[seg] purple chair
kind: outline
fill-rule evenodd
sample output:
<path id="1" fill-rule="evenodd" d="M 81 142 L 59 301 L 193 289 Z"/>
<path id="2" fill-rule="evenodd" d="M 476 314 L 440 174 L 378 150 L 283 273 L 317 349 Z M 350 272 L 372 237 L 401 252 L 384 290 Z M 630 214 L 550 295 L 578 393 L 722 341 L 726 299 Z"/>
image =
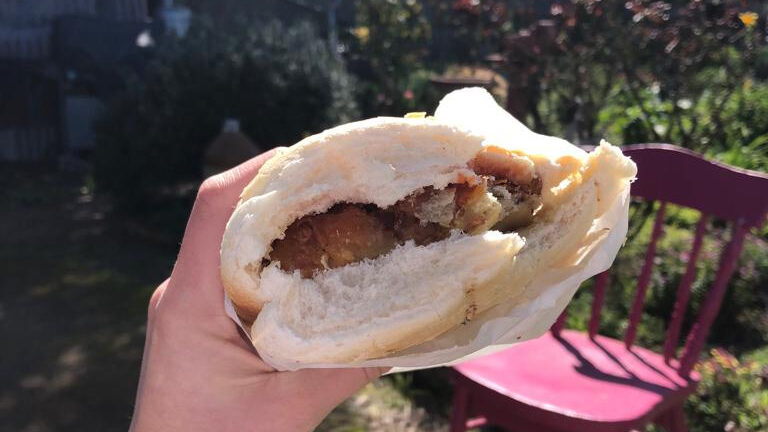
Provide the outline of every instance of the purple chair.
<path id="1" fill-rule="evenodd" d="M 549 333 L 537 339 L 516 345 L 506 350 L 454 366 L 455 386 L 451 430 L 457 432 L 484 424 L 498 425 L 513 431 L 550 432 L 629 431 L 655 422 L 673 432 L 687 431 L 682 405 L 696 387 L 699 377 L 694 370 L 711 326 L 717 314 L 749 229 L 762 226 L 768 211 L 768 175 L 736 168 L 707 160 L 692 151 L 665 144 L 629 145 L 622 150 L 638 164 L 638 179 L 631 187 L 632 196 L 649 201 L 658 201 L 659 205 L 623 341 L 597 335 L 605 292 L 610 280 L 610 270 L 597 276 L 588 333 L 562 329 L 567 312 L 561 315 Z M 657 241 L 662 234 L 666 202 L 701 211 L 685 273 L 679 285 L 663 351 L 658 353 L 634 345 L 651 276 Z M 711 217 L 731 222 L 732 237 L 723 251 L 715 278 L 679 356 L 677 352 L 683 318 L 687 307 L 703 237 Z"/>

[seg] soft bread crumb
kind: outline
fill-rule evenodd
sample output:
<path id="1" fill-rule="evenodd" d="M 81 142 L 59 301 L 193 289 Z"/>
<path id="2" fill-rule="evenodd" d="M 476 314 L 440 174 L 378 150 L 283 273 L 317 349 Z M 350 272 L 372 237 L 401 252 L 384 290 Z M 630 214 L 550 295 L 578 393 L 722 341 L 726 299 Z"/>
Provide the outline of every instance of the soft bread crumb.
<path id="1" fill-rule="evenodd" d="M 493 232 L 475 236 L 454 232 L 449 239 L 424 246 L 417 246 L 410 242 L 375 260 L 367 260 L 323 272 L 310 279 L 301 278 L 299 272 L 287 273 L 275 265 L 267 266 L 262 273 L 262 285 L 272 299 L 262 311 L 253 330 L 254 344 L 267 347 L 275 341 L 265 340 L 262 336 L 285 338 L 313 343 L 322 338 L 337 339 L 344 343 L 357 343 L 343 337 L 350 333 L 365 334 L 365 329 L 386 328 L 391 325 L 418 326 L 424 322 L 433 321 L 456 301 L 463 298 L 464 287 L 482 283 L 495 274 L 504 262 L 493 258 L 500 255 L 513 256 L 525 244 L 518 235 Z"/>

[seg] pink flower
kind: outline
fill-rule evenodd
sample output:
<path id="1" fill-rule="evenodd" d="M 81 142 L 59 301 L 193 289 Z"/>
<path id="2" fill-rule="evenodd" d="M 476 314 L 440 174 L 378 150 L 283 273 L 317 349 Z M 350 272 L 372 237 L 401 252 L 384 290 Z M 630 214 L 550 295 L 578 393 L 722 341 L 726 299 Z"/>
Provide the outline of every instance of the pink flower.
<path id="1" fill-rule="evenodd" d="M 414 94 L 412 90 L 411 89 L 407 89 L 403 94 L 403 97 L 408 100 L 410 100 L 414 98 Z"/>

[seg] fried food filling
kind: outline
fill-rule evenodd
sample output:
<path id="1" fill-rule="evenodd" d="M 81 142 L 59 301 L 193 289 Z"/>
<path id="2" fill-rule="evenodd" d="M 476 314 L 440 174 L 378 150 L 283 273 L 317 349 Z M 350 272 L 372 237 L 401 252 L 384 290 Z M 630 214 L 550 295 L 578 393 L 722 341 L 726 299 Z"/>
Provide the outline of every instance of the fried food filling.
<path id="1" fill-rule="evenodd" d="M 284 238 L 273 241 L 270 254 L 263 264 L 279 260 L 281 270 L 291 272 L 298 270 L 303 277 L 308 278 L 318 271 L 335 268 L 359 261 L 378 257 L 409 241 L 421 246 L 447 238 L 454 229 L 469 234 L 478 234 L 490 230 L 510 232 L 530 224 L 541 206 L 542 181 L 535 174 L 528 159 L 492 149 L 478 154 L 468 166 L 478 175 L 474 182 L 451 184 L 439 190 L 429 187 L 416 191 L 388 208 L 380 208 L 372 204 L 338 203 L 324 213 L 307 215 L 293 222 L 287 229 Z"/>

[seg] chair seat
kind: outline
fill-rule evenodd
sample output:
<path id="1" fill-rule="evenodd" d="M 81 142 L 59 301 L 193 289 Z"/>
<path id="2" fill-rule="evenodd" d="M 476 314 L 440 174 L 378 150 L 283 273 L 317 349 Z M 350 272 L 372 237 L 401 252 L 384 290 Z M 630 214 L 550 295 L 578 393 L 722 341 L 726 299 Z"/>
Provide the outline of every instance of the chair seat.
<path id="1" fill-rule="evenodd" d="M 558 417 L 556 424 L 563 425 L 566 418 L 571 418 L 626 426 L 647 421 L 672 404 L 679 403 L 695 389 L 699 377 L 695 373 L 687 380 L 679 376 L 673 366 L 667 365 L 662 356 L 651 351 L 637 347 L 627 350 L 621 341 L 601 336 L 591 339 L 585 333 L 563 330 L 557 338 L 551 332 L 537 339 L 516 345 L 506 350 L 457 365 L 455 369 L 466 378 L 529 407 L 550 413 Z"/>

